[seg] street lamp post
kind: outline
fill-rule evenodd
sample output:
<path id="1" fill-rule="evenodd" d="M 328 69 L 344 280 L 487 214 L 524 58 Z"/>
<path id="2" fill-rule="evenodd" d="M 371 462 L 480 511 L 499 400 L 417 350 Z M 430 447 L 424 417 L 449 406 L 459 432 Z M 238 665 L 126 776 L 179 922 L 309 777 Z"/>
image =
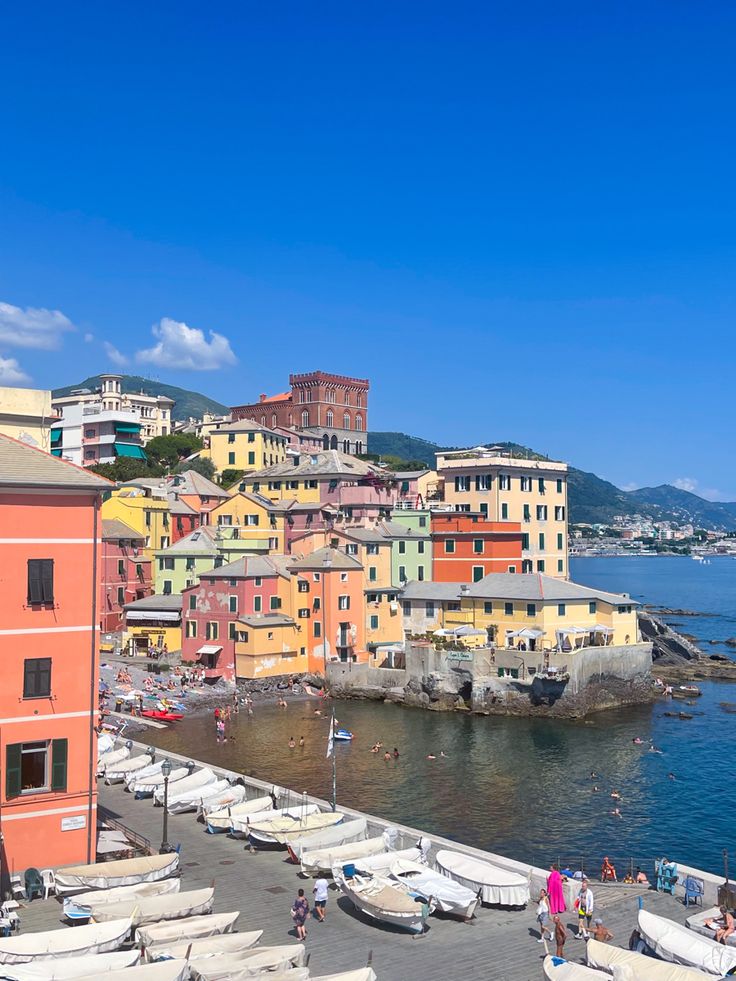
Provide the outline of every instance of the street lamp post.
<path id="1" fill-rule="evenodd" d="M 164 780 L 164 798 L 163 805 L 164 809 L 163 816 L 163 828 L 162 841 L 160 849 L 160 854 L 164 854 L 171 851 L 171 847 L 167 840 L 168 822 L 168 784 L 172 768 L 170 760 L 167 758 L 162 763 L 161 770 Z"/>

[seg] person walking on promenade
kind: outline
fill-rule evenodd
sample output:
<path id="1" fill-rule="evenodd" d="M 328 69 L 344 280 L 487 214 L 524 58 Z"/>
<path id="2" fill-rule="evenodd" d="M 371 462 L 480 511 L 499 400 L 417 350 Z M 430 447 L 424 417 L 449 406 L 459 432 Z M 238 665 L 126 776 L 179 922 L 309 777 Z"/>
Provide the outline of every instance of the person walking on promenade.
<path id="1" fill-rule="evenodd" d="M 309 913 L 309 905 L 304 893 L 304 889 L 300 888 L 298 891 L 298 895 L 291 909 L 291 915 L 295 925 L 297 939 L 301 941 L 306 938 L 307 934 L 305 927 L 305 923 Z"/>
<path id="2" fill-rule="evenodd" d="M 541 889 L 539 896 L 537 910 L 537 914 L 536 918 L 539 925 L 540 933 L 540 937 L 537 942 L 541 943 L 552 939 L 550 928 L 549 902 L 546 889 Z"/>
<path id="3" fill-rule="evenodd" d="M 594 906 L 594 897 L 591 889 L 589 888 L 587 879 L 583 878 L 580 891 L 575 902 L 578 915 L 578 932 L 575 937 L 578 939 L 588 939 L 588 932 L 590 928 Z"/>
<path id="4" fill-rule="evenodd" d="M 326 913 L 326 905 L 328 897 L 328 882 L 324 877 L 320 876 L 316 881 L 313 888 L 314 900 L 314 917 L 320 922 L 324 922 Z"/>
<path id="5" fill-rule="evenodd" d="M 553 863 L 550 867 L 550 872 L 547 879 L 547 892 L 549 903 L 550 913 L 552 916 L 566 911 L 566 905 L 564 895 L 562 880 L 557 864 Z"/>
<path id="6" fill-rule="evenodd" d="M 564 958 L 564 947 L 567 937 L 567 932 L 565 927 L 561 920 L 559 915 L 555 915 L 553 919 L 555 929 L 554 930 L 554 934 L 556 946 L 556 956 L 559 958 Z"/>

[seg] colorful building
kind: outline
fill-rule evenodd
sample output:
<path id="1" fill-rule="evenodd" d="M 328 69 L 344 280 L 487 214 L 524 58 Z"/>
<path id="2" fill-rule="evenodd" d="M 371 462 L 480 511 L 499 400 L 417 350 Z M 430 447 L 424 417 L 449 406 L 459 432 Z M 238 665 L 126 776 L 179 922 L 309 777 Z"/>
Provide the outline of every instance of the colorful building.
<path id="1" fill-rule="evenodd" d="M 163 395 L 153 396 L 142 392 L 122 392 L 123 375 L 108 373 L 100 375 L 100 387 L 93 390 L 84 388 L 71 391 L 68 395 L 53 397 L 53 409 L 66 419 L 87 417 L 91 419 L 104 413 L 138 422 L 140 436 L 144 444 L 154 437 L 168 434 L 172 431 L 171 412 L 175 401 Z"/>
<path id="2" fill-rule="evenodd" d="M 567 544 L 567 464 L 544 459 L 528 459 L 516 456 L 503 447 L 478 447 L 470 450 L 448 451 L 437 454 L 437 468 L 445 503 L 451 505 L 455 510 L 481 514 L 489 520 L 520 523 L 522 528 L 522 559 L 521 572 L 538 572 L 564 579 L 569 575 Z"/>
<path id="3" fill-rule="evenodd" d="M 170 537 L 172 544 L 194 531 L 200 524 L 198 513 L 186 503 L 180 500 L 175 493 L 169 491 L 168 496 L 170 519 Z"/>
<path id="4" fill-rule="evenodd" d="M 277 427 L 301 430 L 322 440 L 323 449 L 339 449 L 346 453 L 367 453 L 369 381 L 320 371 L 301 374 L 293 374 L 289 376 L 290 391 L 271 396 L 261 395 L 257 403 L 233 407 L 231 411 L 233 420 L 250 419 L 273 430 Z"/>
<path id="5" fill-rule="evenodd" d="M 99 623 L 102 633 L 118 632 L 124 628 L 124 607 L 129 603 L 147 596 L 153 592 L 151 562 L 144 554 L 145 537 L 117 519 L 102 519 L 102 543 L 100 569 Z"/>
<path id="6" fill-rule="evenodd" d="M 292 675 L 308 671 L 309 662 L 305 640 L 300 631 L 300 626 L 289 615 L 274 613 L 257 616 L 242 615 L 237 624 L 237 639 L 235 643 L 236 670 L 238 678 L 251 679 Z"/>
<path id="7" fill-rule="evenodd" d="M 174 494 L 179 501 L 187 505 L 199 515 L 199 524 L 204 525 L 210 524 L 210 513 L 229 497 L 229 492 L 194 470 L 189 470 L 182 473 L 173 475 L 166 479 L 165 487 L 168 494 Z"/>
<path id="8" fill-rule="evenodd" d="M 437 582 L 477 582 L 491 573 L 520 573 L 522 565 L 522 538 L 521 525 L 517 522 L 502 522 L 490 521 L 476 513 L 435 511 L 431 513 L 432 559 L 432 579 Z"/>
<path id="9" fill-rule="evenodd" d="M 53 422 L 51 430 L 51 451 L 54 455 L 81 466 L 91 466 L 113 463 L 120 457 L 128 457 L 142 460 L 146 459 L 141 436 L 141 423 L 132 411 L 104 409 L 102 401 L 87 405 L 78 404 L 61 407 L 63 414 L 60 420 Z"/>
<path id="10" fill-rule="evenodd" d="M 249 419 L 241 419 L 234 422 L 224 423 L 218 428 L 211 430 L 207 439 L 206 447 L 199 455 L 211 459 L 218 473 L 231 469 L 247 472 L 255 471 L 284 462 L 286 457 L 287 438 Z"/>
<path id="11" fill-rule="evenodd" d="M 210 570 L 215 566 L 219 553 L 214 534 L 208 527 L 200 527 L 164 550 L 154 551 L 154 571 L 155 593 L 162 595 L 180 594 L 186 588 L 194 584 L 200 575 Z"/>
<path id="12" fill-rule="evenodd" d="M 428 511 L 413 511 L 400 509 L 391 512 L 392 520 L 379 522 L 377 527 L 392 544 L 392 582 L 394 586 L 400 586 L 412 579 L 425 580 L 432 577 L 433 546 L 430 530 L 430 516 Z"/>
<path id="13" fill-rule="evenodd" d="M 0 568 L 0 629 L 3 663 L 0 692 L 2 780 L 0 784 L 0 860 L 3 874 L 17 874 L 31 866 L 39 868 L 95 861 L 97 836 L 96 737 L 99 664 L 99 624 L 100 497 L 111 486 L 107 481 L 19 441 L 0 435 L 0 537 L 3 541 Z"/>
<path id="14" fill-rule="evenodd" d="M 280 554 L 284 552 L 285 508 L 277 507 L 267 498 L 261 495 L 245 493 L 237 491 L 221 502 L 210 513 L 209 519 L 211 526 L 222 530 L 232 527 L 240 529 L 239 536 L 262 544 L 254 549 L 259 551 L 266 550 Z"/>
<path id="15" fill-rule="evenodd" d="M 0 433 L 26 444 L 51 452 L 51 424 L 57 417 L 51 406 L 51 391 L 11 387 L 0 387 Z"/>
<path id="16" fill-rule="evenodd" d="M 102 517 L 107 520 L 116 519 L 133 529 L 145 542 L 143 552 L 147 559 L 152 560 L 155 551 L 167 548 L 171 542 L 171 520 L 168 497 L 165 489 L 139 484 L 125 484 L 109 492 L 102 506 Z"/>
<path id="17" fill-rule="evenodd" d="M 128 652 L 131 656 L 158 656 L 179 651 L 182 645 L 182 595 L 164 595 L 155 594 L 125 605 L 125 620 L 126 644 Z"/>

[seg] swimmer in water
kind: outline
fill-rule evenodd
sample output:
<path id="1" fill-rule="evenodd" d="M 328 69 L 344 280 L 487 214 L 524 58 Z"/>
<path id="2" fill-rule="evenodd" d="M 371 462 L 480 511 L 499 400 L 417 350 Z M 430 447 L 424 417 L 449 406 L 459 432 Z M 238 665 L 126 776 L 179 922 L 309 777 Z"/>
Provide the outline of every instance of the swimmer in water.
<path id="1" fill-rule="evenodd" d="M 591 771 L 590 775 L 590 779 L 595 779 L 597 778 L 597 774 L 593 771 Z"/>
<path id="2" fill-rule="evenodd" d="M 671 780 L 675 780 L 675 774 L 671 772 L 668 774 L 668 778 Z"/>
<path id="3" fill-rule="evenodd" d="M 592 792 L 599 792 L 599 787 L 596 785 L 594 785 L 592 789 Z"/>
<path id="4" fill-rule="evenodd" d="M 619 808 L 616 808 L 610 812 L 612 816 L 615 816 L 622 819 L 622 815 Z"/>
<path id="5" fill-rule="evenodd" d="M 428 754 L 426 758 L 429 760 L 435 760 L 436 758 L 436 756 L 432 754 Z"/>
<path id="6" fill-rule="evenodd" d="M 644 742 L 643 741 L 640 737 L 635 737 L 632 742 L 636 745 L 640 745 Z"/>
<path id="7" fill-rule="evenodd" d="M 385 761 L 389 761 L 391 759 L 391 755 L 387 750 L 384 755 L 384 759 Z"/>
<path id="8" fill-rule="evenodd" d="M 293 736 L 289 738 L 288 744 L 289 748 L 295 748 L 296 743 L 293 737 Z"/>
<path id="9" fill-rule="evenodd" d="M 612 799 L 620 800 L 622 799 L 621 795 L 617 790 L 613 790 L 610 795 Z"/>
<path id="10" fill-rule="evenodd" d="M 447 758 L 443 751 L 440 752 L 440 757 L 443 758 Z"/>
<path id="11" fill-rule="evenodd" d="M 304 747 L 305 743 L 305 740 L 303 736 L 300 736 L 299 745 L 300 747 Z"/>
<path id="12" fill-rule="evenodd" d="M 662 754 L 662 750 L 658 748 L 652 743 L 650 746 L 648 751 L 652 753 Z"/>

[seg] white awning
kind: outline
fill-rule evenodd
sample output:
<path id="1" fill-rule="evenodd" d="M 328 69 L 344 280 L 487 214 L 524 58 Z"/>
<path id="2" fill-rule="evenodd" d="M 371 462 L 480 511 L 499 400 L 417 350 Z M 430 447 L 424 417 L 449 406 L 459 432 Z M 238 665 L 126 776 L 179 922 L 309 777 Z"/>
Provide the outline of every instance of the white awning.
<path id="1" fill-rule="evenodd" d="M 560 628 L 556 630 L 556 634 L 561 635 L 567 634 L 576 635 L 581 635 L 590 633 L 593 628 L 586 628 L 573 626 L 566 628 Z"/>
<path id="2" fill-rule="evenodd" d="M 487 636 L 486 631 L 469 625 L 464 625 L 454 630 L 455 636 Z"/>
<path id="3" fill-rule="evenodd" d="M 157 611 L 151 610 L 140 610 L 136 611 L 126 611 L 126 622 L 130 623 L 137 622 L 163 621 L 168 622 L 180 622 L 181 618 L 181 612 L 177 610 L 176 611 L 166 610 Z"/>
<path id="4" fill-rule="evenodd" d="M 544 636 L 545 631 L 538 628 L 524 628 L 515 631 L 509 630 L 506 631 L 507 638 L 516 637 L 520 637 L 526 639 L 537 639 Z"/>
<path id="5" fill-rule="evenodd" d="M 196 653 L 199 655 L 212 655 L 217 654 L 222 651 L 222 646 L 212 645 L 204 645 L 198 649 Z"/>
<path id="6" fill-rule="evenodd" d="M 607 635 L 613 634 L 614 632 L 613 628 L 609 626 L 605 625 L 596 625 L 590 632 L 597 633 Z"/>

